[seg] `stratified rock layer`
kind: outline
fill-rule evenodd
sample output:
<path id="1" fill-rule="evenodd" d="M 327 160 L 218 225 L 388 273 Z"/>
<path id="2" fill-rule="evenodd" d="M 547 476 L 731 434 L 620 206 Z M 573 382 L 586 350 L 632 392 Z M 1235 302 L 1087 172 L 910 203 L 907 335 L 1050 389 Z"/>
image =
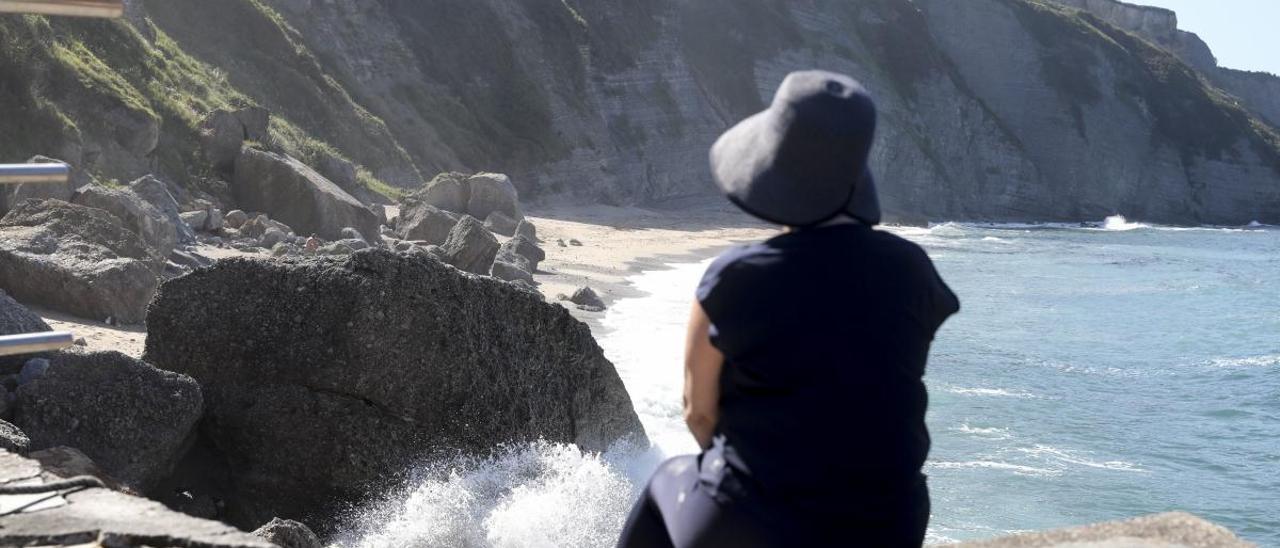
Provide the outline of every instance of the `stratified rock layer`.
<path id="1" fill-rule="evenodd" d="M 368 249 L 343 258 L 294 259 L 279 261 L 230 260 L 165 283 L 149 313 L 146 359 L 162 367 L 194 376 L 204 389 L 207 413 L 202 432 L 223 454 L 233 477 L 229 506 L 234 522 L 255 526 L 277 516 L 316 524 L 347 503 L 361 501 L 421 459 L 441 450 L 489 451 L 498 443 L 540 439 L 576 443 L 589 450 L 603 450 L 619 438 L 644 435 L 621 380 L 584 325 L 563 310 L 509 284 L 470 275 L 421 255 Z"/>

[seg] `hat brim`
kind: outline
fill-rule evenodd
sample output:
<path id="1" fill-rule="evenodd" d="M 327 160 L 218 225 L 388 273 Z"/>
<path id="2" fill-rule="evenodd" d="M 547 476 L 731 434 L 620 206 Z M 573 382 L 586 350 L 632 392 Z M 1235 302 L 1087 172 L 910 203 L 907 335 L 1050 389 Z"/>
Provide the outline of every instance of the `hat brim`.
<path id="1" fill-rule="evenodd" d="M 784 137 L 774 111 L 769 109 L 747 118 L 724 133 L 713 146 L 710 153 L 712 175 L 717 185 L 730 201 L 749 214 L 771 223 L 801 227 L 823 223 L 841 214 L 848 214 L 864 223 L 874 225 L 881 221 L 881 212 L 874 178 L 867 168 L 857 179 L 851 178 L 848 182 L 800 180 L 773 165 Z"/>

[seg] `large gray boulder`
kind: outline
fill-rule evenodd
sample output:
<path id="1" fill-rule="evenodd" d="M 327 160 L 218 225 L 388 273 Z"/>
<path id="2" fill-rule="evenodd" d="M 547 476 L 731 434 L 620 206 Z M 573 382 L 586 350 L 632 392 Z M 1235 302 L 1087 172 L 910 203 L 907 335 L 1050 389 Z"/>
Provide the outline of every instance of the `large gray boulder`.
<path id="1" fill-rule="evenodd" d="M 501 213 L 514 222 L 518 222 L 524 218 L 519 202 L 517 190 L 508 176 L 503 174 L 489 173 L 480 173 L 467 179 L 469 194 L 467 206 L 467 213 L 478 219 L 489 219 L 490 215 L 496 212 Z"/>
<path id="2" fill-rule="evenodd" d="M 470 190 L 466 175 L 454 172 L 446 172 L 438 175 L 420 189 L 408 196 L 407 200 L 424 203 L 443 210 L 459 214 L 467 214 L 467 208 L 470 197 Z"/>
<path id="3" fill-rule="evenodd" d="M 145 359 L 161 367 L 193 376 L 203 388 L 206 408 L 201 434 L 219 450 L 230 468 L 228 508 L 235 522 L 261 524 L 274 517 L 301 519 L 316 527 L 351 503 L 362 501 L 427 457 L 456 450 L 485 453 L 501 443 L 543 439 L 600 451 L 628 435 L 644 443 L 642 430 L 623 383 L 594 340 L 587 326 L 537 296 L 489 278 L 469 276 L 425 256 L 372 248 L 342 258 L 230 259 L 165 283 L 150 311 Z"/>
<path id="4" fill-rule="evenodd" d="M 141 361 L 116 352 L 96 352 L 65 351 L 51 354 L 49 367 L 43 375 L 17 387 L 13 423 L 30 437 L 32 450 L 63 446 L 75 447 L 87 455 L 116 480 L 145 493 L 167 476 L 185 448 L 202 411 L 201 387 L 188 376 L 158 369 Z"/>
<path id="5" fill-rule="evenodd" d="M 233 193 L 240 206 L 246 209 L 266 212 L 274 219 L 284 222 L 301 234 L 317 234 L 326 239 L 339 239 L 342 227 L 353 227 L 365 234 L 379 234 L 380 219 L 373 211 L 332 182 L 294 158 L 251 148 L 245 148 L 236 161 Z"/>
<path id="6" fill-rule="evenodd" d="M 181 209 L 177 200 L 172 194 L 168 185 L 151 174 L 131 182 L 128 187 L 138 196 L 159 210 L 174 226 L 177 233 L 177 239 L 179 244 L 191 244 L 196 242 L 196 236 L 192 229 L 181 221 Z"/>
<path id="7" fill-rule="evenodd" d="M 498 255 L 503 255 L 508 253 L 518 255 L 528 260 L 532 271 L 536 271 L 540 263 L 547 258 L 545 251 L 541 248 L 532 240 L 524 236 L 517 236 L 502 244 Z"/>
<path id="8" fill-rule="evenodd" d="M 478 220 L 470 216 L 463 216 L 449 234 L 445 242 L 441 247 L 449 263 L 462 270 L 481 275 L 488 275 L 500 246 L 495 236 L 488 231 Z"/>
<path id="9" fill-rule="evenodd" d="M 0 336 L 52 331 L 50 327 L 45 321 L 9 296 L 4 291 L 0 290 Z M 17 372 L 30 356 L 13 356 L 9 357 L 0 357 L 0 373 L 9 374 Z"/>
<path id="10" fill-rule="evenodd" d="M 491 267 L 491 274 L 494 278 L 514 282 L 520 281 L 531 285 L 537 285 L 533 275 L 533 270 L 528 260 L 517 254 L 500 251 Z"/>
<path id="11" fill-rule="evenodd" d="M 126 323 L 139 323 L 145 318 L 146 308 L 159 283 L 158 276 L 163 263 L 157 261 L 135 233 L 124 228 L 118 218 L 105 211 L 55 200 L 25 201 L 0 220 L 0 288 L 22 302 L 42 306 L 81 317 L 101 320 L 110 317 Z"/>
<path id="12" fill-rule="evenodd" d="M 395 232 L 396 236 L 404 240 L 422 241 L 437 245 L 444 243 L 452 230 L 458 223 L 459 217 L 454 214 L 423 201 L 408 201 L 403 204 Z"/>
<path id="13" fill-rule="evenodd" d="M 125 227 L 137 234 L 158 259 L 168 257 L 178 243 L 178 229 L 165 213 L 131 190 L 114 189 L 96 185 L 87 185 L 78 189 L 72 199 L 72 203 L 105 210 L 120 219 Z"/>
<path id="14" fill-rule="evenodd" d="M 205 158 L 218 170 L 224 172 L 232 172 L 245 140 L 263 141 L 268 137 L 269 112 L 259 107 L 248 107 L 237 110 L 218 109 L 212 112 L 201 122 L 198 135 Z"/>

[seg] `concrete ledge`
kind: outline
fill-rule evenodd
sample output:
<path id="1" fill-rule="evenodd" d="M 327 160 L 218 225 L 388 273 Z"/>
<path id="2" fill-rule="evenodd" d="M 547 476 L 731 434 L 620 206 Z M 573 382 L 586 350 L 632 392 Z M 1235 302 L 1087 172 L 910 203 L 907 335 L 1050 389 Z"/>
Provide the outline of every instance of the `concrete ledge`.
<path id="1" fill-rule="evenodd" d="M 1171 512 L 1121 521 L 1110 522 L 1073 528 L 1023 534 L 997 539 L 949 545 L 958 548 L 1040 548 L 1044 547 L 1065 548 L 1247 548 L 1256 546 L 1240 539 L 1227 529 L 1190 514 L 1181 512 Z"/>

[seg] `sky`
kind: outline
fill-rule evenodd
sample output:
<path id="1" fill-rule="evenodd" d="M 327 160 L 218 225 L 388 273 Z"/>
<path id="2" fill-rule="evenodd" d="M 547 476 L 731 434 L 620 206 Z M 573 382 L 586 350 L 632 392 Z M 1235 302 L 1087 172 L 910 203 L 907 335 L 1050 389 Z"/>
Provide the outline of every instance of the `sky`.
<path id="1" fill-rule="evenodd" d="M 1280 21 L 1280 0 L 1127 0 L 1134 4 L 1164 7 L 1177 12 L 1180 28 L 1198 34 L 1212 49 L 1221 66 L 1243 70 L 1264 71 L 1280 76 L 1280 34 L 1277 30 L 1277 25 Z"/>

